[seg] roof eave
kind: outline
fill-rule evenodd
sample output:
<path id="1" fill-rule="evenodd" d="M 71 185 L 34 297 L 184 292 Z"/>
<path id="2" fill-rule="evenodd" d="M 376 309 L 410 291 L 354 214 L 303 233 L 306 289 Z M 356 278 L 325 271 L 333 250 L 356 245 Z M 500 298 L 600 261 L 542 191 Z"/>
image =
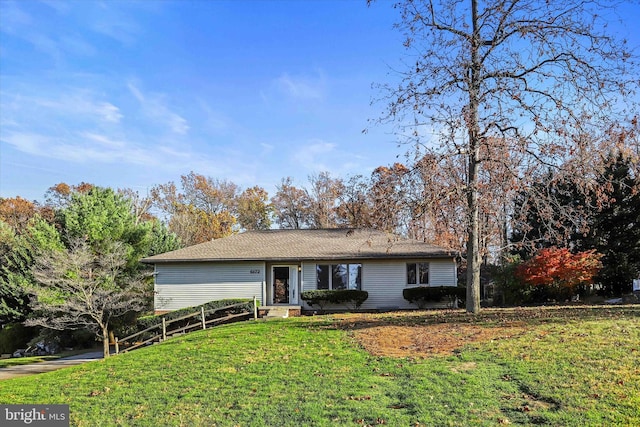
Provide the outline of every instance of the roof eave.
<path id="1" fill-rule="evenodd" d="M 295 261 L 350 260 L 374 260 L 391 259 L 395 260 L 400 259 L 416 259 L 420 258 L 437 259 L 442 259 L 455 258 L 459 255 L 455 253 L 437 253 L 431 254 L 418 253 L 414 254 L 396 254 L 366 255 L 362 256 L 354 255 L 326 256 L 304 257 L 280 257 L 258 258 L 195 258 L 183 259 L 179 258 L 173 259 L 155 259 L 146 258 L 141 260 L 142 263 L 149 264 L 182 263 L 211 262 L 291 262 Z"/>

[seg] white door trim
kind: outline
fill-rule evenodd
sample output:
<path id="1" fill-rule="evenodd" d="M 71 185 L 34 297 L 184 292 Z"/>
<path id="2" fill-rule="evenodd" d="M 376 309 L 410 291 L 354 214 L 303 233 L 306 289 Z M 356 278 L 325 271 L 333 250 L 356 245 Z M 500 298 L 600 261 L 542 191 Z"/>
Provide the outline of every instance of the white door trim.
<path id="1" fill-rule="evenodd" d="M 271 266 L 271 282 L 270 286 L 272 295 L 271 296 L 271 301 L 275 306 L 274 296 L 273 294 L 275 286 L 275 268 L 288 268 L 289 272 L 288 283 L 289 290 L 288 299 L 290 301 L 285 304 L 291 305 L 299 305 L 300 298 L 299 297 L 300 292 L 299 279 L 299 265 L 283 264 L 275 264 Z M 286 303 L 277 303 L 280 304 L 284 304 Z"/>

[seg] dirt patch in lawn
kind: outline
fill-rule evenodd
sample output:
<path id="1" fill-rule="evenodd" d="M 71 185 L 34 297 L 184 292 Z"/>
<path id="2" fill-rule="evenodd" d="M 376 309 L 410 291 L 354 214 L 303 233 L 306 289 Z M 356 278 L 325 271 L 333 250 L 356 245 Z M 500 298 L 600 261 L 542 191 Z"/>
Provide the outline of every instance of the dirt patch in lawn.
<path id="1" fill-rule="evenodd" d="M 451 354 L 466 345 L 476 343 L 507 339 L 524 332 L 524 328 L 515 326 L 501 327 L 486 327 L 478 325 L 436 324 L 420 326 L 378 326 L 356 330 L 353 334 L 355 338 L 366 350 L 375 355 L 397 357 L 427 357 L 435 355 Z"/>
<path id="2" fill-rule="evenodd" d="M 368 351 L 375 355 L 397 357 L 425 357 L 451 354 L 465 346 L 513 338 L 526 333 L 537 325 L 558 323 L 563 324 L 569 321 L 636 316 L 640 315 L 640 306 L 585 306 L 562 306 L 492 309 L 484 309 L 480 314 L 470 315 L 463 310 L 412 311 L 379 314 L 353 313 L 337 314 L 332 317 L 330 324 L 323 326 L 347 330 Z"/>

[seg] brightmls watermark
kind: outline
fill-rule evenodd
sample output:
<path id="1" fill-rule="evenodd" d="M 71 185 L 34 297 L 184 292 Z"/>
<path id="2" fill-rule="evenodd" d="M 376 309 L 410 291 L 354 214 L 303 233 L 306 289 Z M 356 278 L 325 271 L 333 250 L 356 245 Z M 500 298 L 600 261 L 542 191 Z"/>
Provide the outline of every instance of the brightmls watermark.
<path id="1" fill-rule="evenodd" d="M 69 427 L 69 405 L 6 405 L 0 404 L 0 425 L 4 427 L 19 426 L 62 427 Z"/>

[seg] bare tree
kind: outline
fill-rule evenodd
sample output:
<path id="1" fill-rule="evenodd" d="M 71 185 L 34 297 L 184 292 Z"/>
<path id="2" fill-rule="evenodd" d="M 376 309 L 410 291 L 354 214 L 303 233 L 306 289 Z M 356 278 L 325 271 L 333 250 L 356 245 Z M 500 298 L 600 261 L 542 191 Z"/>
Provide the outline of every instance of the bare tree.
<path id="1" fill-rule="evenodd" d="M 581 0 L 500 0 L 481 2 L 474 0 L 406 0 L 397 4 L 401 18 L 396 27 L 406 36 L 407 62 L 398 84 L 382 86 L 387 112 L 380 120 L 398 122 L 398 133 L 414 143 L 418 150 L 442 157 L 459 156 L 465 160 L 467 291 L 467 311 L 477 313 L 480 309 L 480 272 L 481 214 L 487 198 L 480 183 L 483 172 L 501 160 L 510 173 L 520 180 L 527 178 L 535 164 L 555 167 L 570 157 L 586 162 L 603 139 L 612 117 L 621 120 L 630 120 L 629 99 L 639 82 L 636 64 L 625 42 L 607 34 L 607 19 L 613 17 L 612 2 Z M 506 153 L 518 154 L 505 159 L 491 158 L 492 149 L 483 149 L 497 140 L 504 141 Z"/>
<path id="2" fill-rule="evenodd" d="M 318 228 L 322 229 L 338 227 L 339 223 L 337 215 L 337 209 L 339 196 L 344 190 L 344 185 L 341 179 L 333 179 L 328 172 L 322 172 L 318 174 L 309 176 L 310 189 L 306 191 L 307 197 L 310 207 L 310 214 L 312 222 L 312 228 Z"/>
<path id="3" fill-rule="evenodd" d="M 374 228 L 388 232 L 400 234 L 406 234 L 409 218 L 408 211 L 407 194 L 408 180 L 410 176 L 410 171 L 404 164 L 398 163 L 394 163 L 391 167 L 381 166 L 377 167 L 372 173 L 371 178 L 371 186 L 369 192 L 373 208 L 371 214 L 371 221 Z"/>
<path id="4" fill-rule="evenodd" d="M 338 196 L 338 205 L 336 209 L 336 214 L 341 225 L 353 228 L 372 228 L 371 220 L 373 208 L 369 196 L 369 180 L 360 175 L 350 177 L 343 185 L 343 190 Z"/>
<path id="5" fill-rule="evenodd" d="M 104 357 L 109 357 L 109 327 L 115 319 L 133 311 L 139 311 L 145 307 L 143 295 L 144 285 L 140 277 L 121 277 L 127 262 L 127 246 L 121 243 L 113 243 L 108 251 L 98 254 L 83 240 L 76 240 L 72 242 L 69 250 L 54 250 L 45 252 L 36 257 L 32 270 L 36 283 L 30 290 L 35 297 L 32 303 L 34 312 L 32 317 L 26 321 L 27 325 L 44 327 L 57 330 L 74 329 L 90 329 L 102 340 Z"/>
<path id="6" fill-rule="evenodd" d="M 311 207 L 311 203 L 305 190 L 294 187 L 292 177 L 282 178 L 281 184 L 277 187 L 277 191 L 274 197 L 272 197 L 271 202 L 274 208 L 274 214 L 276 222 L 281 228 L 290 229 L 302 229 L 310 226 L 312 222 L 310 213 Z"/>
<path id="7" fill-rule="evenodd" d="M 135 223 L 136 225 L 144 221 L 150 220 L 154 218 L 150 211 L 153 205 L 153 199 L 149 195 L 145 196 L 141 196 L 139 192 L 129 188 L 125 188 L 123 189 L 118 189 L 117 193 L 121 195 L 129 201 L 131 205 L 131 211 L 135 218 Z"/>
<path id="8" fill-rule="evenodd" d="M 464 196 L 462 186 L 464 179 L 464 166 L 461 159 L 453 157 L 438 158 L 432 155 L 425 155 L 413 165 L 410 183 L 411 189 L 409 194 L 412 216 L 409 231 L 411 237 L 449 248 L 461 253 L 464 248 L 465 235 L 464 220 Z"/>

